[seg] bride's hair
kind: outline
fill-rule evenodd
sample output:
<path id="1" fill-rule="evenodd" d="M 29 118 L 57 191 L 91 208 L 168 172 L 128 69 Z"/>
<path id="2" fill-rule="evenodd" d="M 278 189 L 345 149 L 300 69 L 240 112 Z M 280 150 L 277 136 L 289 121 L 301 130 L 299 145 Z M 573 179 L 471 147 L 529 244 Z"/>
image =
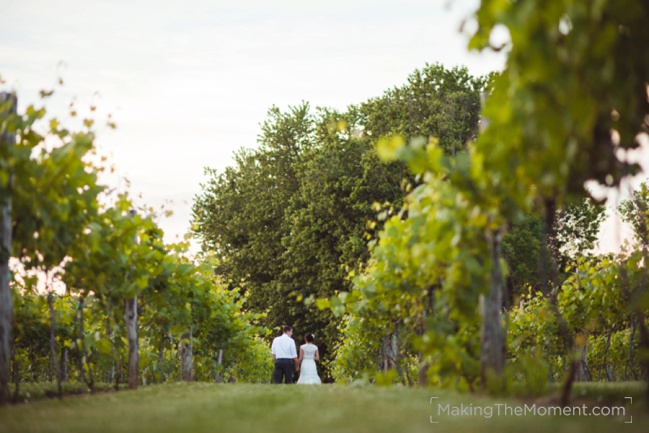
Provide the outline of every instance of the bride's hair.
<path id="1" fill-rule="evenodd" d="M 305 336 L 306 341 L 310 343 L 312 343 L 314 340 L 314 334 L 310 333 L 307 333 Z"/>

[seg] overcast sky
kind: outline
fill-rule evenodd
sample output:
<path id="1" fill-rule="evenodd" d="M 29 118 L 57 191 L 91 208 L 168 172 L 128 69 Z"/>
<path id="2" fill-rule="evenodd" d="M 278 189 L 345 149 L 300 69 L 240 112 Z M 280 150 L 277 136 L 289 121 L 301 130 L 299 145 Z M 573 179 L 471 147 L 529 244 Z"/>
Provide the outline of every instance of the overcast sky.
<path id="1" fill-rule="evenodd" d="M 80 107 L 96 104 L 100 107 L 99 117 L 112 113 L 118 129 L 98 128 L 99 149 L 110 156 L 118 176 L 105 179 L 114 187 L 129 188 L 138 201 L 156 209 L 165 204 L 175 215 L 159 222 L 170 242 L 188 231 L 193 197 L 200 193 L 206 166 L 221 170 L 231 163 L 232 152 L 242 147 L 254 147 L 268 108 L 275 104 L 282 109 L 303 102 L 340 109 L 381 94 L 387 89 L 404 84 L 410 72 L 437 61 L 447 67 L 465 65 L 474 76 L 503 68 L 503 55 L 468 53 L 468 35 L 460 33 L 460 24 L 477 9 L 478 0 L 331 0 L 324 2 L 284 0 L 240 0 L 236 1 L 166 0 L 0 0 L 0 75 L 5 80 L 0 89 L 17 91 L 20 109 L 37 101 L 38 90 L 53 88 L 60 76 L 66 83 L 48 105 L 63 118 L 64 105 L 74 99 Z"/>

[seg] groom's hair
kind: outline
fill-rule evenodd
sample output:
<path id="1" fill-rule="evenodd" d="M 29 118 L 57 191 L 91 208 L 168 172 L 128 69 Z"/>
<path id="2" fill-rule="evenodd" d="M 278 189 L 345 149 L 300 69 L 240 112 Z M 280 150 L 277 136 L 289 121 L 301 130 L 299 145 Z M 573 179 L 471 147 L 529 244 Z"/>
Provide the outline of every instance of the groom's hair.
<path id="1" fill-rule="evenodd" d="M 283 332 L 285 333 L 293 330 L 293 328 L 291 326 L 287 325 L 283 327 Z"/>

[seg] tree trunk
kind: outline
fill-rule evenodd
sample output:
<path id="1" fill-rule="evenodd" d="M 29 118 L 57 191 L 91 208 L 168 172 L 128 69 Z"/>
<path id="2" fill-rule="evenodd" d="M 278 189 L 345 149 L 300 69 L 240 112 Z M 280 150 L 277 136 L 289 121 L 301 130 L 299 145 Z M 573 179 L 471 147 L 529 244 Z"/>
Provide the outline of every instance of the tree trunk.
<path id="1" fill-rule="evenodd" d="M 63 389 L 61 386 L 61 370 L 59 367 L 59 363 L 58 352 L 56 349 L 56 318 L 54 315 L 54 296 L 51 291 L 47 296 L 47 304 L 50 310 L 50 349 L 52 356 L 52 366 L 54 369 L 54 373 L 56 376 L 56 385 L 59 395 L 59 399 L 63 398 Z"/>
<path id="2" fill-rule="evenodd" d="M 112 313 L 110 307 L 107 313 L 105 329 L 106 329 L 106 339 L 110 342 L 111 346 L 111 355 L 113 362 L 111 367 L 107 373 L 107 378 L 106 382 L 109 384 L 113 383 L 115 374 L 116 360 L 117 356 L 115 346 L 113 340 L 113 333 L 111 321 Z"/>
<path id="3" fill-rule="evenodd" d="M 221 365 L 221 369 L 217 372 L 216 377 L 216 382 L 218 383 L 222 383 L 222 363 L 223 353 L 223 349 L 219 349 L 218 354 L 217 362 L 220 367 Z"/>
<path id="4" fill-rule="evenodd" d="M 405 384 L 404 374 L 401 365 L 400 355 L 399 350 L 398 331 L 396 325 L 395 326 L 394 332 L 391 336 L 390 346 L 391 358 L 393 363 L 399 379 L 401 383 Z"/>
<path id="5" fill-rule="evenodd" d="M 184 334 L 181 338 L 181 380 L 186 381 L 192 381 L 192 328 L 190 325 L 188 332 Z"/>
<path id="6" fill-rule="evenodd" d="M 503 286 L 503 278 L 500 267 L 500 235 L 498 232 L 488 235 L 488 241 L 492 264 L 489 293 L 480 297 L 480 304 L 482 320 L 481 329 L 481 352 L 480 357 L 481 375 L 483 386 L 487 384 L 489 377 L 493 375 L 500 377 L 504 368 L 504 351 L 505 345 L 504 334 L 501 322 L 501 318 Z"/>
<path id="7" fill-rule="evenodd" d="M 570 398 L 571 390 L 576 374 L 577 368 L 577 363 L 573 360 L 571 360 L 568 365 L 568 370 L 564 379 L 562 387 L 562 391 L 560 399 L 560 406 L 565 408 L 568 404 Z"/>
<path id="8" fill-rule="evenodd" d="M 138 338 L 137 304 L 137 296 L 133 296 L 135 297 L 125 300 L 125 312 L 124 314 L 126 326 L 128 345 L 128 377 L 127 381 L 129 389 L 136 389 L 138 385 L 139 355 Z"/>
<path id="9" fill-rule="evenodd" d="M 548 274 L 543 277 L 547 282 L 543 284 L 542 291 L 548 297 L 550 305 L 558 323 L 558 332 L 563 341 L 565 353 L 569 356 L 569 364 L 566 369 L 564 364 L 564 379 L 560 399 L 560 407 L 566 407 L 569 403 L 572 386 L 574 381 L 578 366 L 578 361 L 574 355 L 574 339 L 570 329 L 558 306 L 558 300 L 559 288 L 561 284 L 559 280 L 559 272 L 556 258 L 558 257 L 558 248 L 554 226 L 556 215 L 556 197 L 547 197 L 544 199 L 545 221 L 545 234 L 544 243 L 541 256 L 541 270 Z"/>
<path id="10" fill-rule="evenodd" d="M 29 364 L 28 365 L 32 366 L 37 365 L 36 358 L 33 349 L 27 349 L 28 353 Z M 34 368 L 30 369 L 30 373 L 28 377 L 30 377 L 32 382 L 39 382 L 38 371 Z"/>
<path id="11" fill-rule="evenodd" d="M 564 379 L 560 401 L 560 406 L 565 408 L 569 404 L 572 386 L 576 376 L 579 365 L 579 360 L 575 357 L 574 350 L 574 340 L 571 335 L 568 326 L 560 312 L 557 305 L 557 292 L 555 291 L 551 298 L 551 303 L 556 317 L 559 323 L 559 333 L 563 339 L 566 352 L 569 359 L 568 370 Z"/>
<path id="12" fill-rule="evenodd" d="M 56 376 L 58 394 L 60 400 L 62 397 L 61 372 L 59 368 L 58 357 L 58 352 L 56 346 L 56 326 L 54 305 L 52 292 L 48 292 L 48 304 L 50 316 L 50 346 L 52 363 L 54 372 Z"/>
<path id="13" fill-rule="evenodd" d="M 389 361 L 389 336 L 385 335 L 383 336 L 382 355 L 382 366 L 383 372 L 384 374 L 388 372 L 390 364 Z"/>
<path id="14" fill-rule="evenodd" d="M 114 367 L 115 371 L 114 378 L 114 389 L 115 391 L 119 391 L 119 385 L 121 381 L 122 377 L 122 360 L 121 356 L 118 351 L 116 358 L 114 362 Z"/>
<path id="15" fill-rule="evenodd" d="M 10 285 L 9 260 L 11 256 L 12 244 L 12 223 L 11 219 L 12 209 L 11 197 L 13 185 L 13 174 L 9 173 L 7 185 L 0 185 L 0 406 L 7 404 L 10 398 L 9 384 L 10 380 L 10 344 L 12 332 L 13 308 Z M 17 98 L 13 95 L 3 92 L 0 96 L 0 105 L 10 101 L 8 109 L 0 111 L 0 120 L 16 113 Z M 0 135 L 0 146 L 12 146 L 15 142 L 15 134 L 7 132 Z"/>
<path id="16" fill-rule="evenodd" d="M 14 404 L 18 402 L 19 391 L 20 377 L 19 365 L 16 358 L 16 353 L 17 349 L 15 339 L 12 343 L 11 352 L 11 361 L 13 365 L 13 372 L 12 370 L 14 384 L 15 386 L 14 391 L 13 398 L 12 400 Z"/>
<path id="17" fill-rule="evenodd" d="M 408 368 L 405 368 L 404 371 L 409 388 L 413 386 L 413 381 L 410 375 L 409 370 Z"/>
<path id="18" fill-rule="evenodd" d="M 164 345 L 166 338 L 166 334 L 163 332 L 161 332 L 159 349 L 158 360 L 158 370 L 160 373 L 160 378 L 163 383 L 166 379 L 166 377 L 164 365 L 164 357 L 165 359 L 164 350 Z"/>
<path id="19" fill-rule="evenodd" d="M 638 380 L 638 376 L 637 371 L 635 364 L 634 346 L 635 344 L 635 336 L 637 324 L 633 316 L 631 319 L 631 329 L 629 339 L 629 367 L 632 374 L 634 380 Z"/>
<path id="20" fill-rule="evenodd" d="M 611 338 L 615 328 L 616 327 L 612 326 L 608 333 L 605 349 L 604 355 L 604 359 L 605 371 L 608 383 L 613 381 L 609 360 L 608 362 L 608 355 L 610 350 Z"/>
<path id="21" fill-rule="evenodd" d="M 578 382 L 591 381 L 591 376 L 588 367 L 587 356 L 588 348 L 588 344 L 587 339 L 584 346 L 581 350 L 579 358 L 577 361 L 577 369 L 575 379 Z"/>
<path id="22" fill-rule="evenodd" d="M 115 361 L 113 361 L 113 364 L 107 373 L 107 378 L 106 382 L 110 384 L 111 383 L 113 383 L 115 376 Z"/>
<path id="23" fill-rule="evenodd" d="M 76 360 L 78 364 L 79 374 L 79 378 L 81 382 L 86 382 L 83 361 L 83 355 L 81 342 L 81 338 L 83 338 L 82 330 L 79 317 L 81 313 L 83 298 L 79 298 L 79 304 L 78 304 L 74 322 L 74 335 L 78 336 L 75 340 L 76 352 Z"/>
<path id="24" fill-rule="evenodd" d="M 428 385 L 428 376 L 427 376 L 430 365 L 428 362 L 423 362 L 423 363 L 420 361 L 417 378 L 418 376 L 418 385 L 424 387 Z"/>
<path id="25" fill-rule="evenodd" d="M 62 382 L 67 382 L 68 378 L 68 350 L 67 346 L 62 348 L 60 363 L 61 378 Z"/>
<path id="26" fill-rule="evenodd" d="M 82 379 L 84 380 L 92 393 L 94 390 L 94 380 L 90 364 L 87 358 L 87 353 L 85 345 L 84 320 L 83 309 L 84 311 L 84 299 L 81 297 L 79 305 L 79 330 L 81 345 L 81 369 Z M 86 367 L 87 369 L 87 378 L 86 375 Z"/>

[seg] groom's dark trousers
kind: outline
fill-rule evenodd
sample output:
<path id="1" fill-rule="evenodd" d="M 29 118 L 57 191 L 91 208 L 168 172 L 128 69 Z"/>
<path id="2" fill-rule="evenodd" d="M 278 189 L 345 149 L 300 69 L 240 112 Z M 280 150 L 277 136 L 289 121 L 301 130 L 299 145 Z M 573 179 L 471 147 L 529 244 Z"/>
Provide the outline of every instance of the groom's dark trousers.
<path id="1" fill-rule="evenodd" d="M 282 383 L 284 378 L 284 383 L 289 384 L 294 382 L 292 381 L 293 375 L 293 361 L 289 358 L 275 359 L 274 379 L 274 383 L 278 384 Z"/>

